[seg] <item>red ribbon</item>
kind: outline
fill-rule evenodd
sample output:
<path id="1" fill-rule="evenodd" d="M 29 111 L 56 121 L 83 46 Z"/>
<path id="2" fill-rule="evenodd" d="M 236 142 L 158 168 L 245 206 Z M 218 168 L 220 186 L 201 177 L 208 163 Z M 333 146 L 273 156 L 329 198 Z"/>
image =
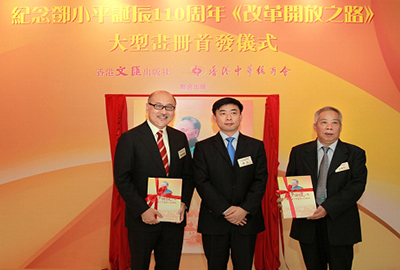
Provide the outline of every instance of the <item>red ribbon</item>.
<path id="1" fill-rule="evenodd" d="M 296 213 L 293 201 L 291 197 L 290 192 L 312 192 L 313 190 L 313 188 L 307 188 L 292 190 L 292 185 L 289 185 L 287 181 L 287 177 L 283 177 L 284 183 L 286 187 L 287 190 L 277 190 L 276 193 L 280 195 L 285 194 L 285 195 L 284 199 L 288 199 L 291 212 L 293 218 L 296 218 Z"/>
<path id="2" fill-rule="evenodd" d="M 148 195 L 145 200 L 148 202 L 150 207 L 154 204 L 154 209 L 158 209 L 158 196 L 176 199 L 181 199 L 181 196 L 175 196 L 171 194 L 173 193 L 163 193 L 167 190 L 167 186 L 159 187 L 159 178 L 155 178 L 155 182 L 157 193 L 158 194 L 148 194 Z"/>

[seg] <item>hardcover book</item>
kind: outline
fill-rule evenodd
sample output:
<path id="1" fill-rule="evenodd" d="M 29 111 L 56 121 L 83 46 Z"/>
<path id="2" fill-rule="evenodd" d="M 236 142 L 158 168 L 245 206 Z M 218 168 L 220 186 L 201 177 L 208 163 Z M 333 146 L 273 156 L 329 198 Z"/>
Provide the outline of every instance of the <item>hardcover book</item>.
<path id="1" fill-rule="evenodd" d="M 155 209 L 159 211 L 164 218 L 157 217 L 160 221 L 165 222 L 180 222 L 180 216 L 178 212 L 181 206 L 182 179 L 174 178 L 158 178 L 148 177 L 148 195 L 146 199 L 150 207 Z"/>
<path id="2" fill-rule="evenodd" d="M 280 177 L 278 177 L 278 183 L 279 189 L 277 192 L 283 200 L 282 203 L 282 208 L 283 218 L 287 219 L 290 218 L 304 218 L 312 215 L 316 210 L 316 206 L 311 176 L 307 175 L 307 176 Z"/>

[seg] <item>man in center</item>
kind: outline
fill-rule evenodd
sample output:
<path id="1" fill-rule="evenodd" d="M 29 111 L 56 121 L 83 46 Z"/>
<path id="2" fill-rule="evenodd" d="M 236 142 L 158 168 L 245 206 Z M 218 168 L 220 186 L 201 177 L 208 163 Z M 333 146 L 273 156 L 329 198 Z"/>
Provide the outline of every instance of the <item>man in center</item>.
<path id="1" fill-rule="evenodd" d="M 261 203 L 265 192 L 268 175 L 266 155 L 263 142 L 240 133 L 239 128 L 242 118 L 243 105 L 234 98 L 226 97 L 215 102 L 212 108 L 213 118 L 220 130 L 217 134 L 196 144 L 193 161 L 194 169 L 194 177 L 197 190 L 202 200 L 200 210 L 198 225 L 198 232 L 202 234 L 203 248 L 207 259 L 208 269 L 212 270 L 221 269 L 226 269 L 230 253 L 232 261 L 235 270 L 248 270 L 252 269 L 255 246 L 257 234 L 265 229 Z"/>

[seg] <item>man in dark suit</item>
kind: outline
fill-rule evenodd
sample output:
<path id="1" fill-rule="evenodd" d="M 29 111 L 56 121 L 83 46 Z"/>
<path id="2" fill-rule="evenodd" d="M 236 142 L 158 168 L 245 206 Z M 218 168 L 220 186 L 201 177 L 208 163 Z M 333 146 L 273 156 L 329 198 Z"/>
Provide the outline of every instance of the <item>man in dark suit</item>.
<path id="1" fill-rule="evenodd" d="M 342 127 L 342 114 L 334 107 L 324 107 L 316 112 L 314 122 L 314 129 L 317 134 L 317 139 L 294 147 L 291 152 L 286 174 L 288 176 L 311 175 L 317 203 L 317 209 L 314 214 L 306 219 L 293 219 L 290 236 L 299 241 L 307 269 L 317 270 L 326 269 L 328 264 L 330 270 L 342 270 L 351 269 L 353 258 L 353 245 L 361 240 L 360 219 L 357 204 L 365 189 L 367 175 L 366 158 L 364 150 L 354 145 L 342 142 L 339 138 Z M 321 175 L 323 170 L 324 148 L 328 159 L 326 181 L 321 188 L 318 184 L 323 181 Z"/>
<path id="2" fill-rule="evenodd" d="M 184 232 L 184 228 L 186 224 L 185 211 L 189 208 L 194 186 L 192 175 L 192 161 L 187 139 L 185 134 L 177 130 L 167 126 L 173 119 L 175 113 L 176 99 L 167 91 L 156 91 L 149 96 L 146 106 L 146 112 L 149 118 L 144 123 L 122 134 L 117 145 L 114 164 L 114 176 L 116 186 L 126 204 L 126 215 L 125 224 L 128 229 L 128 234 L 131 257 L 131 269 L 148 269 L 152 251 L 154 250 L 156 269 L 179 269 Z M 148 183 L 148 177 L 177 178 L 183 178 L 181 206 L 179 212 L 181 219 L 181 223 L 162 222 L 156 217 L 163 217 L 156 209 L 150 208 L 146 202 Z M 158 145 L 162 139 L 164 145 L 160 150 Z M 157 134 L 159 130 L 163 131 L 159 138 Z M 164 158 L 159 153 L 163 153 Z"/>
<path id="3" fill-rule="evenodd" d="M 265 192 L 268 175 L 266 155 L 263 142 L 239 133 L 239 128 L 242 118 L 243 105 L 237 100 L 232 98 L 222 98 L 214 103 L 212 110 L 214 120 L 220 129 L 219 133 L 205 140 L 198 142 L 195 149 L 193 162 L 194 166 L 194 177 L 197 190 L 202 200 L 199 217 L 198 232 L 202 234 L 203 247 L 208 263 L 208 269 L 226 269 L 230 253 L 235 270 L 250 270 L 252 266 L 257 234 L 265 229 L 261 203 Z M 231 158 L 229 152 L 234 151 Z"/>

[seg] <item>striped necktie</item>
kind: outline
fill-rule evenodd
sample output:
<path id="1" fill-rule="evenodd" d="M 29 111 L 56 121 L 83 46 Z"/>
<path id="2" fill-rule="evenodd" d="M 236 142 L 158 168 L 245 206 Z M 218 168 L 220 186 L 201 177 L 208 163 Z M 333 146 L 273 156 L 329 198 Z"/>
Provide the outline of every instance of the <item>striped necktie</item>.
<path id="1" fill-rule="evenodd" d="M 164 145 L 162 132 L 164 131 L 160 130 L 157 133 L 158 137 L 157 139 L 157 143 L 162 159 L 167 176 L 169 172 L 168 157 L 165 145 Z"/>

